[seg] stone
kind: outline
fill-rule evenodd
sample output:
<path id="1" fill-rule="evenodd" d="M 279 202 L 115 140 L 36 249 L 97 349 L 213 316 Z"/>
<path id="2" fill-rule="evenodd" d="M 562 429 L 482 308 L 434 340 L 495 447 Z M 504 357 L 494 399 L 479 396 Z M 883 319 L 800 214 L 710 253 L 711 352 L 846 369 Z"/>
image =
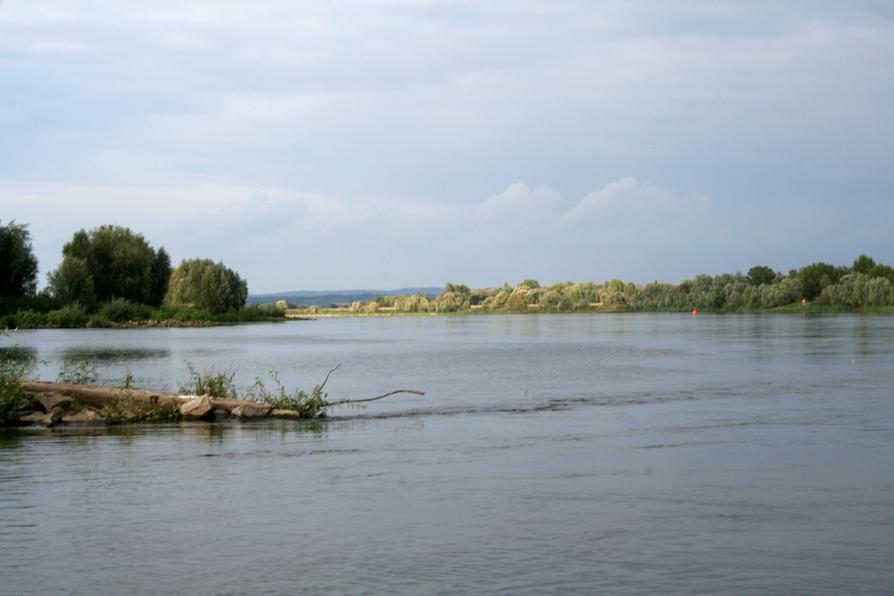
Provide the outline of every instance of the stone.
<path id="1" fill-rule="evenodd" d="M 195 398 L 181 405 L 179 409 L 181 415 L 186 419 L 191 419 L 196 420 L 208 417 L 214 410 L 210 397 L 207 395 Z"/>
<path id="2" fill-rule="evenodd" d="M 297 419 L 301 417 L 300 412 L 295 410 L 287 409 L 273 409 L 270 415 L 274 417 L 281 418 Z"/>
<path id="3" fill-rule="evenodd" d="M 37 411 L 33 411 L 19 416 L 18 421 L 24 423 L 38 423 L 45 416 L 44 412 Z"/>
<path id="4" fill-rule="evenodd" d="M 72 398 L 58 393 L 39 393 L 34 396 L 35 400 L 40 404 L 45 412 L 49 412 L 55 409 L 67 409 L 72 402 Z"/>
<path id="5" fill-rule="evenodd" d="M 240 418 L 253 418 L 267 416 L 272 408 L 262 405 L 249 402 L 245 402 L 238 405 L 231 410 L 231 414 L 235 417 Z"/>
<path id="6" fill-rule="evenodd" d="M 230 412 L 224 408 L 215 408 L 212 413 L 212 419 L 216 421 L 217 420 L 222 420 L 230 418 L 231 416 Z"/>
<path id="7" fill-rule="evenodd" d="M 66 423 L 84 423 L 105 422 L 103 417 L 95 408 L 84 407 L 76 413 L 63 416 L 62 421 Z"/>
<path id="8" fill-rule="evenodd" d="M 39 423 L 49 427 L 54 425 L 61 421 L 63 417 L 62 411 L 59 409 L 54 409 L 48 413 L 44 414 L 38 421 Z"/>

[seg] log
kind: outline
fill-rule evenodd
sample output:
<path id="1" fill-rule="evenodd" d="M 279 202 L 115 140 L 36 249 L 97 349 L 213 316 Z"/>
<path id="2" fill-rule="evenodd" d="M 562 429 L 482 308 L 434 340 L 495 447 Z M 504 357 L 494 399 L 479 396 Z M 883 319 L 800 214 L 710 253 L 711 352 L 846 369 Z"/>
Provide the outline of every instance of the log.
<path id="1" fill-rule="evenodd" d="M 125 395 L 129 398 L 140 404 L 153 407 L 164 406 L 178 406 L 202 396 L 188 395 L 182 395 L 165 392 L 132 389 L 124 391 L 118 388 L 23 380 L 22 385 L 26 392 L 36 394 L 44 393 L 61 395 L 76 399 L 87 405 L 100 409 L 107 404 Z M 216 409 L 223 409 L 231 413 L 233 409 L 239 406 L 258 407 L 269 409 L 266 405 L 249 400 L 222 398 L 211 398 L 211 404 Z"/>

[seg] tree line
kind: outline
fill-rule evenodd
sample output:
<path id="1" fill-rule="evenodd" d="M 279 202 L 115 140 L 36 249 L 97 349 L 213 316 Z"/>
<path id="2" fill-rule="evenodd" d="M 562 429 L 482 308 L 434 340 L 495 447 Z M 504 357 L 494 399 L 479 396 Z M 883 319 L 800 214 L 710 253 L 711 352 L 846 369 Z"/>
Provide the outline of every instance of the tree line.
<path id="1" fill-rule="evenodd" d="M 632 311 L 683 311 L 695 308 L 721 312 L 743 312 L 770 309 L 806 303 L 851 309 L 894 305 L 894 267 L 875 262 L 870 256 L 860 255 L 850 267 L 818 262 L 783 273 L 764 265 L 754 266 L 745 273 L 710 275 L 701 274 L 676 284 L 655 282 L 640 284 L 613 279 L 604 283 L 585 283 L 564 282 L 544 287 L 531 278 L 514 286 L 507 283 L 501 287 L 473 289 L 463 284 L 448 283 L 439 295 L 432 297 L 422 295 L 382 296 L 367 302 L 354 302 L 349 309 L 357 313 L 373 313 L 384 309 L 399 312 L 462 312 L 479 310 L 490 312 L 570 312 L 609 307 Z"/>
<path id="2" fill-rule="evenodd" d="M 154 314 L 164 317 L 178 315 L 183 309 L 216 315 L 243 310 L 248 293 L 247 282 L 225 264 L 208 259 L 186 259 L 173 269 L 168 253 L 163 247 L 155 248 L 140 234 L 121 226 L 105 225 L 89 230 L 78 230 L 63 247 L 61 264 L 47 275 L 47 288 L 37 292 L 38 263 L 34 254 L 28 225 L 12 221 L 0 227 L 0 315 L 6 315 L 6 323 L 31 322 L 37 321 L 56 326 L 80 326 L 93 314 L 99 315 L 95 320 L 116 322 L 149 318 Z"/>

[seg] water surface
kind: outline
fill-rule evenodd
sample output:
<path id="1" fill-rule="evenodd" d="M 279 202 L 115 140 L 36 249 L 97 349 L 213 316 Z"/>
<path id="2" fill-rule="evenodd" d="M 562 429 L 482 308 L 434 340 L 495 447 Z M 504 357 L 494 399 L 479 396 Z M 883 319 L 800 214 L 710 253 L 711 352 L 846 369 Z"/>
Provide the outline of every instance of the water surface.
<path id="1" fill-rule="evenodd" d="M 360 409 L 340 408 L 329 421 L 196 424 L 107 429 L 30 429 L 0 433 L 0 592 L 12 594 L 319 593 L 498 593 L 591 592 L 881 593 L 894 587 L 894 317 L 693 316 L 639 314 L 339 319 L 207 329 L 21 331 L 2 341 L 43 361 L 35 375 L 52 380 L 64 358 L 80 353 L 96 361 L 101 379 L 115 384 L 130 370 L 142 386 L 175 391 L 189 360 L 197 368 L 233 368 L 242 386 L 276 368 L 286 386 L 310 388 L 337 362 L 343 364 L 329 382 L 330 397 L 366 397 L 403 387 L 425 390 L 427 395 L 394 397 Z"/>

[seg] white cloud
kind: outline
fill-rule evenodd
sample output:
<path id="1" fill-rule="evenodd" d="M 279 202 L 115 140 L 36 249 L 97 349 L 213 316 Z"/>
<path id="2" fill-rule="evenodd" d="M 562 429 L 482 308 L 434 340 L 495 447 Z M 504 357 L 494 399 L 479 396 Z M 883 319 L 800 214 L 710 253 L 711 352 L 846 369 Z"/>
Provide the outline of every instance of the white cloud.
<path id="1" fill-rule="evenodd" d="M 711 200 L 706 194 L 692 193 L 682 196 L 675 195 L 672 191 L 657 185 L 639 181 L 636 177 L 628 176 L 605 185 L 602 189 L 587 194 L 571 209 L 562 216 L 563 223 L 570 224 L 583 220 L 633 217 L 642 220 L 659 216 L 664 217 L 675 213 L 703 209 L 709 206 Z"/>
<path id="2" fill-rule="evenodd" d="M 479 207 L 480 212 L 487 216 L 499 216 L 522 210 L 530 210 L 553 206 L 559 197 L 559 193 L 555 190 L 546 186 L 541 186 L 533 190 L 524 183 L 516 182 L 508 186 L 501 194 L 488 197 Z"/>

